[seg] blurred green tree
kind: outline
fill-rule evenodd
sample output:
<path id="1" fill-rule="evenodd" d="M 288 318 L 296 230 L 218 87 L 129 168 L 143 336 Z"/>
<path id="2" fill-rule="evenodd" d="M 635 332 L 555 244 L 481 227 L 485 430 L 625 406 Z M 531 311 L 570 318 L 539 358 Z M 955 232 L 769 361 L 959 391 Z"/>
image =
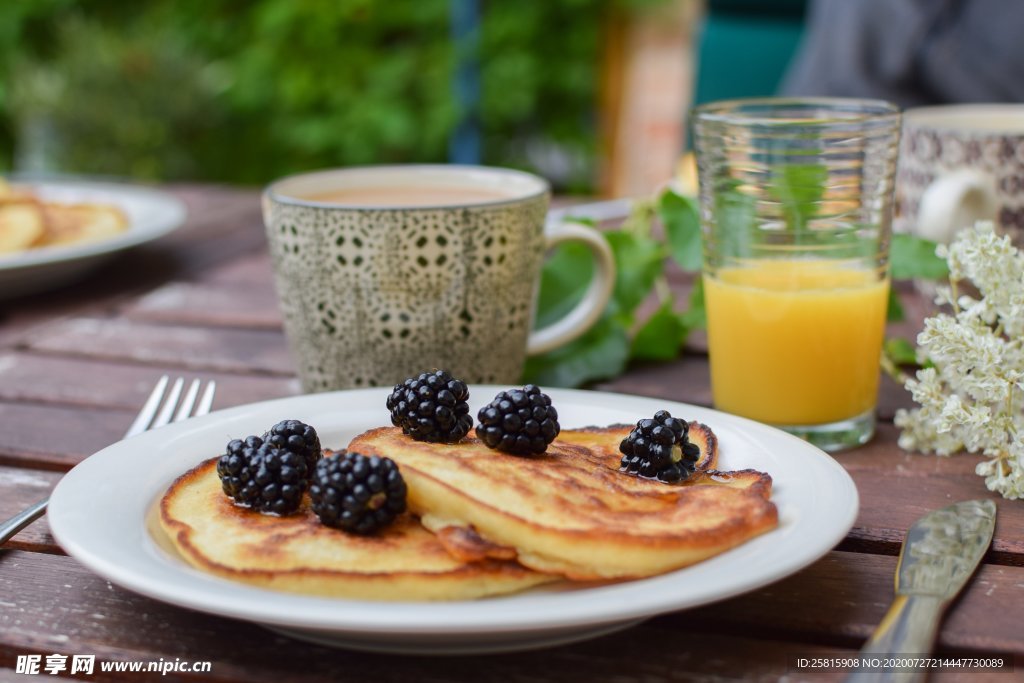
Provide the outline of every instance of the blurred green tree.
<path id="1" fill-rule="evenodd" d="M 450 0 L 156 0 L 131 4 L 116 0 L 11 0 L 0 4 L 0 162 L 6 167 L 120 175 L 149 179 L 184 179 L 260 183 L 284 174 L 318 167 L 372 163 L 445 161 L 450 134 L 463 114 L 453 95 L 452 76 L 458 53 L 450 38 Z M 658 0 L 565 0 L 529 3 L 492 0 L 483 3 L 477 45 L 482 91 L 475 113 L 481 125 L 484 163 L 532 168 L 552 175 L 569 189 L 588 189 L 596 153 L 595 104 L 599 78 L 602 24 L 612 4 L 645 4 Z"/>

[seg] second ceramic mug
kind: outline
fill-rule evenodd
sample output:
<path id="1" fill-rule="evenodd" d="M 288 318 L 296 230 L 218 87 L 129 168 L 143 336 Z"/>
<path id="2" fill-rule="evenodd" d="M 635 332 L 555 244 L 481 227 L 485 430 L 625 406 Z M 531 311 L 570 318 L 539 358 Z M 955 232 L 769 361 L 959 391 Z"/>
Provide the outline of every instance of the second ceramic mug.
<path id="1" fill-rule="evenodd" d="M 348 168 L 294 175 L 272 183 L 263 194 L 264 220 L 289 344 L 305 391 L 389 385 L 428 369 L 443 367 L 465 381 L 509 384 L 518 381 L 527 353 L 543 353 L 573 340 L 596 322 L 608 302 L 615 280 L 614 259 L 603 237 L 590 227 L 570 223 L 546 225 L 550 186 L 542 178 L 519 171 L 481 167 L 427 165 Z M 595 258 L 594 278 L 581 302 L 563 318 L 548 327 L 531 332 L 540 271 L 546 249 L 565 241 L 582 241 Z"/>
<path id="2" fill-rule="evenodd" d="M 897 227 L 940 242 L 949 242 L 957 231 L 980 220 L 991 220 L 1011 235 L 1018 244 L 1024 242 L 1024 104 L 966 104 L 917 108 L 905 111 L 896 187 Z"/>

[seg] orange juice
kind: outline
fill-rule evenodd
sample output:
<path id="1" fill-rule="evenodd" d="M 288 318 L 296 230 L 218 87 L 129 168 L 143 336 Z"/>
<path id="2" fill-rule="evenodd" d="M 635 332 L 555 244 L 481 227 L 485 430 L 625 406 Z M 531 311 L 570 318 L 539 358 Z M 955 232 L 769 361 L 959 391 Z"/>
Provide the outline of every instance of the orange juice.
<path id="1" fill-rule="evenodd" d="M 716 408 L 776 425 L 820 425 L 850 419 L 873 409 L 877 399 L 880 354 L 884 331 L 889 283 L 870 270 L 827 260 L 766 259 L 704 275 L 712 388 Z"/>

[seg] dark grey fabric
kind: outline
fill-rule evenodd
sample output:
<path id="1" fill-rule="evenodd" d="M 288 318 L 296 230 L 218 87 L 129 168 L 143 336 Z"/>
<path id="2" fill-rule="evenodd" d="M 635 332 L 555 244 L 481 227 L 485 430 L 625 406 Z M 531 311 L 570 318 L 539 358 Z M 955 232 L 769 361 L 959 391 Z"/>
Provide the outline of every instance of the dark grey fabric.
<path id="1" fill-rule="evenodd" d="M 962 102 L 1024 102 L 1024 0 L 812 0 L 809 10 L 807 33 L 781 86 L 781 94 L 883 98 L 905 106 Z"/>

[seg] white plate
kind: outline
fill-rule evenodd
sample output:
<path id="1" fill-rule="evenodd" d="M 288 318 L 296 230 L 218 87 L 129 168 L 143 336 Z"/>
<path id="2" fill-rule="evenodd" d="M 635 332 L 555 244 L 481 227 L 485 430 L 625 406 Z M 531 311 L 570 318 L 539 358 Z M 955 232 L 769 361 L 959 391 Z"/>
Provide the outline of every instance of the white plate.
<path id="1" fill-rule="evenodd" d="M 56 486 L 47 515 L 53 535 L 67 552 L 95 572 L 122 587 L 175 605 L 250 621 L 322 643 L 370 650 L 437 653 L 490 652 L 538 647 L 595 636 L 662 613 L 709 603 L 743 593 L 783 578 L 814 562 L 838 543 L 852 526 L 858 509 L 857 489 L 845 470 L 823 451 L 779 430 L 713 410 L 662 400 L 586 391 L 550 390 L 564 428 L 635 421 L 660 409 L 708 424 L 720 438 L 720 469 L 754 468 L 770 473 L 774 480 L 772 498 L 779 510 L 780 527 L 741 546 L 697 565 L 653 578 L 578 590 L 534 590 L 506 597 L 449 603 L 388 603 L 310 597 L 274 592 L 224 580 L 191 568 L 159 547 L 146 522 L 157 501 L 177 475 L 221 451 L 228 440 L 262 432 L 281 419 L 300 419 L 316 427 L 325 446 L 341 447 L 362 431 L 387 423 L 384 388 L 303 396 L 241 406 L 152 431 L 108 447 L 78 465 Z M 474 415 L 500 388 L 473 386 L 470 403 Z"/>
<path id="2" fill-rule="evenodd" d="M 15 181 L 15 186 L 27 188 L 44 200 L 71 203 L 97 203 L 116 205 L 127 215 L 129 225 L 127 230 L 108 239 L 88 243 L 42 247 L 9 254 L 0 254 L 0 299 L 10 298 L 59 286 L 85 274 L 119 251 L 156 239 L 179 227 L 185 221 L 186 209 L 182 202 L 168 194 L 138 186 L 71 180 L 49 180 L 26 182 Z"/>

